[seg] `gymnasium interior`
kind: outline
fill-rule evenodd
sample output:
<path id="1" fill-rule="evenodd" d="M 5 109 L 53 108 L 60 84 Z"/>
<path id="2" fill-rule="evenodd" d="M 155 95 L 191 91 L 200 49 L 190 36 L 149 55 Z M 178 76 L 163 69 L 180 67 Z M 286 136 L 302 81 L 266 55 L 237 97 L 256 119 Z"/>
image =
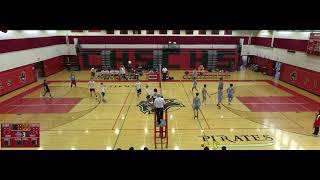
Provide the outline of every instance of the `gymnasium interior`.
<path id="1" fill-rule="evenodd" d="M 315 135 L 316 121 L 320 111 L 320 31 L 314 30 L 0 30 L 0 100 L 1 150 L 161 150 L 320 150 L 319 136 Z M 153 92 L 155 88 L 167 103 L 161 118 L 165 122 L 163 126 L 156 126 L 156 116 L 154 103 L 147 98 L 146 85 Z M 198 91 L 201 102 L 198 118 L 194 117 L 194 99 Z M 91 97 L 88 83 L 92 79 L 95 83 L 95 94 Z M 221 108 L 217 106 L 219 96 L 220 80 L 223 84 Z M 233 99 L 229 104 L 228 95 L 230 84 L 233 84 Z M 208 94 L 205 104 L 201 93 L 205 84 Z M 47 83 L 52 97 L 45 95 L 44 79 Z M 75 77 L 76 86 L 71 86 L 71 74 Z M 141 96 L 137 92 L 137 82 L 141 83 Z M 106 96 L 102 97 L 100 88 L 103 84 Z M 193 90 L 195 78 L 197 90 Z M 168 69 L 164 74 L 163 68 Z"/>

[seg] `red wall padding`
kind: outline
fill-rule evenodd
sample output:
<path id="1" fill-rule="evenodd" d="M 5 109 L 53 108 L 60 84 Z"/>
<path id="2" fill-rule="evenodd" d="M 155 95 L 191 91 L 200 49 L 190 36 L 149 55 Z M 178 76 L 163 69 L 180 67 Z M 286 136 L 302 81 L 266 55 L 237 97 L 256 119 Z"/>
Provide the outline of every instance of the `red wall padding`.
<path id="1" fill-rule="evenodd" d="M 281 70 L 280 79 L 281 80 L 288 83 L 301 88 L 310 92 L 320 95 L 320 73 L 318 72 L 313 71 L 294 66 L 286 64 L 282 64 L 281 66 Z M 292 80 L 291 78 L 291 74 L 294 72 L 296 72 L 297 76 L 296 80 Z"/>
<path id="2" fill-rule="evenodd" d="M 31 83 L 36 81 L 36 77 L 33 63 L 32 65 L 29 65 L 13 69 L 2 72 L 0 72 L 0 96 L 15 90 Z M 25 72 L 26 77 L 24 81 L 22 78 L 20 80 L 21 75 L 19 75 L 23 72 Z"/>
<path id="3" fill-rule="evenodd" d="M 62 56 L 58 56 L 60 57 L 57 57 L 47 60 L 43 62 L 44 66 L 45 77 L 49 76 L 62 70 L 65 68 L 64 63 L 63 57 Z"/>
<path id="4" fill-rule="evenodd" d="M 251 42 L 252 45 L 263 46 L 268 47 L 272 46 L 271 45 L 272 38 L 255 37 L 254 37 L 252 37 Z"/>
<path id="5" fill-rule="evenodd" d="M 308 43 L 308 40 L 289 39 L 275 38 L 274 41 L 273 46 L 274 48 L 278 48 L 292 50 L 297 51 L 306 52 Z M 267 47 L 271 47 L 271 44 L 272 38 L 254 37 L 252 37 L 251 42 L 252 45 L 263 46 Z"/>
<path id="6" fill-rule="evenodd" d="M 3 53 L 16 51 L 30 49 L 34 48 L 38 48 L 48 46 L 60 44 L 66 44 L 65 37 L 59 36 L 55 36 L 53 37 L 44 37 L 34 38 L 18 39 L 0 40 L 0 53 Z"/>
<path id="7" fill-rule="evenodd" d="M 190 52 L 183 52 L 185 53 L 175 54 L 169 54 L 168 57 L 168 65 L 180 65 L 179 69 L 190 69 L 189 64 L 190 66 Z"/>
<path id="8" fill-rule="evenodd" d="M 275 38 L 274 41 L 274 47 L 277 48 L 287 49 L 292 50 L 306 52 L 308 43 L 308 40 L 304 40 L 290 39 L 283 39 Z"/>
<path id="9" fill-rule="evenodd" d="M 274 75 L 273 74 L 273 61 L 269 59 L 259 57 L 255 56 L 254 55 L 253 62 L 253 63 L 259 65 L 260 67 L 260 72 L 262 69 L 262 67 L 266 67 L 267 69 L 267 74 L 270 76 Z"/>
<path id="10" fill-rule="evenodd" d="M 98 66 L 102 65 L 102 62 L 101 55 L 97 54 L 89 54 L 88 57 L 88 64 L 91 66 Z"/>

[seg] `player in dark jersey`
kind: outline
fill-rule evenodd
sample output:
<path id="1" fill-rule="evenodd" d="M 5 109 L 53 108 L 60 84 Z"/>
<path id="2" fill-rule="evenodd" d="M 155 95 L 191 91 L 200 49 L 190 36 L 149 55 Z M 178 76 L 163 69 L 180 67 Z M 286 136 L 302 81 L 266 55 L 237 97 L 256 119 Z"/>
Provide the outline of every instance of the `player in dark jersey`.
<path id="1" fill-rule="evenodd" d="M 49 87 L 47 82 L 45 78 L 43 85 L 44 89 L 44 91 L 43 98 L 48 92 L 50 96 L 51 97 L 53 96 L 51 95 Z"/>

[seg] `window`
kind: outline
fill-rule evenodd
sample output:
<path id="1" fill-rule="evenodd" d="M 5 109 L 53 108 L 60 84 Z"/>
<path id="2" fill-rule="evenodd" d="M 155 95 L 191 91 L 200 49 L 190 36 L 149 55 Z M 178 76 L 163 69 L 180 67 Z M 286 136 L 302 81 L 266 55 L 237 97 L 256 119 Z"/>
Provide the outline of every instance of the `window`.
<path id="1" fill-rule="evenodd" d="M 198 33 L 200 35 L 206 35 L 206 30 L 199 30 Z"/>
<path id="2" fill-rule="evenodd" d="M 226 35 L 232 35 L 232 30 L 225 30 L 224 33 Z"/>
<path id="3" fill-rule="evenodd" d="M 211 33 L 215 35 L 219 35 L 219 30 L 212 30 L 212 32 Z"/>
<path id="4" fill-rule="evenodd" d="M 114 34 L 114 30 L 106 30 L 106 34 Z"/>
<path id="5" fill-rule="evenodd" d="M 172 30 L 172 34 L 180 34 L 180 30 Z"/>
<path id="6" fill-rule="evenodd" d="M 147 32 L 145 33 L 150 34 L 154 34 L 154 30 L 147 30 Z"/>
<path id="7" fill-rule="evenodd" d="M 120 30 L 120 34 L 128 34 L 128 30 Z"/>
<path id="8" fill-rule="evenodd" d="M 133 30 L 133 34 L 141 34 L 141 30 Z"/>
<path id="9" fill-rule="evenodd" d="M 159 30 L 159 34 L 167 34 L 167 30 Z"/>
<path id="10" fill-rule="evenodd" d="M 188 35 L 193 35 L 193 30 L 187 30 L 184 32 Z"/>

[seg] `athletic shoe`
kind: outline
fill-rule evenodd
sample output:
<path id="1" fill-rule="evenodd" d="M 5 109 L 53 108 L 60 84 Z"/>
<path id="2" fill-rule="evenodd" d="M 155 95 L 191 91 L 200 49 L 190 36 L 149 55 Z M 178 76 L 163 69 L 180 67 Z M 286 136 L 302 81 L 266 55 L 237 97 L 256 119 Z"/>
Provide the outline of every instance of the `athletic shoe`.
<path id="1" fill-rule="evenodd" d="M 163 127 L 166 125 L 166 121 L 162 119 L 161 120 L 160 126 Z"/>
<path id="2" fill-rule="evenodd" d="M 160 125 L 157 121 L 156 123 L 156 127 L 160 127 L 161 122 Z"/>

